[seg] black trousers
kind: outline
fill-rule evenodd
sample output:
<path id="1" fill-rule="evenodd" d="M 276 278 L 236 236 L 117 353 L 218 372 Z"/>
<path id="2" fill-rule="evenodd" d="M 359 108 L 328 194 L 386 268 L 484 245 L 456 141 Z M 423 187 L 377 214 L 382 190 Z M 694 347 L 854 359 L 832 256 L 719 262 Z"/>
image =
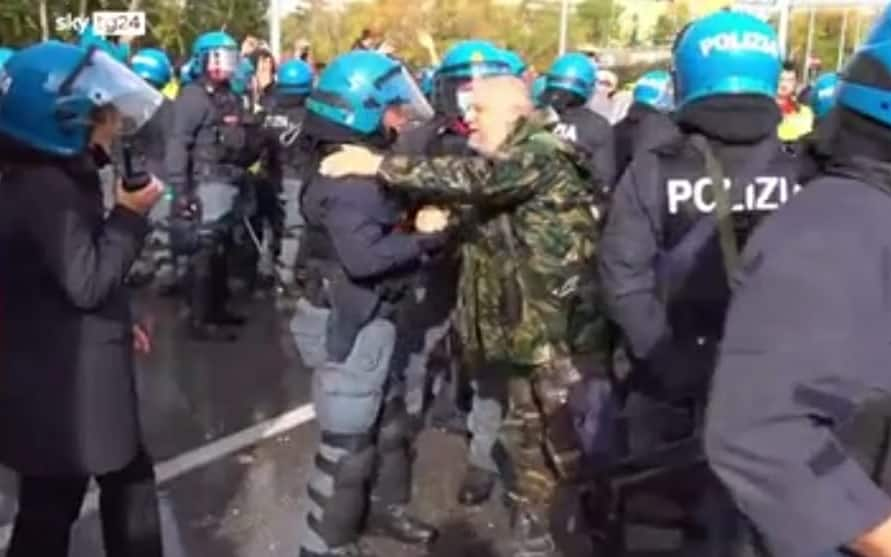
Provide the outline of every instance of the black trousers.
<path id="1" fill-rule="evenodd" d="M 134 461 L 121 470 L 95 477 L 100 488 L 100 513 L 106 557 L 159 557 L 163 555 L 158 501 L 153 466 L 149 456 L 142 451 Z M 68 557 L 71 527 L 78 518 L 89 482 L 90 477 L 35 477 L 23 476 L 20 481 L 19 508 L 7 557 Z"/>

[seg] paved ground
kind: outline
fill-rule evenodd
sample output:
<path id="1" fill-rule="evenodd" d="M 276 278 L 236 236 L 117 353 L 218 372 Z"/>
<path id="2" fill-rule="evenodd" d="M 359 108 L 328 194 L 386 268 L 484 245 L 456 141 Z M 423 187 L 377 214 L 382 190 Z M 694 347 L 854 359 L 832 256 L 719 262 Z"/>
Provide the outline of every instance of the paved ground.
<path id="1" fill-rule="evenodd" d="M 317 434 L 309 406 L 309 375 L 296 358 L 283 318 L 269 302 L 256 302 L 249 308 L 253 319 L 236 345 L 204 345 L 183 341 L 175 306 L 167 300 L 153 300 L 147 304 L 156 322 L 155 353 L 140 365 L 140 388 L 144 406 L 143 419 L 148 445 L 167 476 L 161 486 L 164 531 L 167 557 L 295 557 L 298 548 L 294 530 L 298 502 Z M 427 432 L 420 441 L 415 486 L 415 509 L 420 516 L 441 526 L 442 536 L 429 553 L 383 540 L 372 540 L 373 546 L 385 557 L 443 556 L 494 557 L 506 554 L 507 520 L 499 504 L 492 502 L 479 509 L 462 509 L 454 500 L 463 469 L 463 440 L 438 432 Z M 88 504 L 75 533 L 72 557 L 97 557 L 102 555 L 98 520 Z M 270 426 L 274 418 L 298 408 L 297 418 Z M 274 436 L 256 434 L 248 429 L 258 424 L 263 431 L 285 431 Z"/>

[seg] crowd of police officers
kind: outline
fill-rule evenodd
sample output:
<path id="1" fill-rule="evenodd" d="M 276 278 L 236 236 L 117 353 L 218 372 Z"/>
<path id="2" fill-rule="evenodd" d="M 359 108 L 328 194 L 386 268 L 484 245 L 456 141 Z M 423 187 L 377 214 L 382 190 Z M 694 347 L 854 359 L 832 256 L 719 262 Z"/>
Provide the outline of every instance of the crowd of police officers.
<path id="1" fill-rule="evenodd" d="M 552 133 L 585 154 L 598 245 L 596 302 L 609 320 L 614 367 L 581 372 L 565 403 L 583 471 L 567 483 L 602 482 L 616 464 L 690 438 L 709 462 L 697 470 L 697 492 L 684 503 L 700 533 L 686 537 L 691 555 L 891 556 L 891 500 L 884 490 L 890 427 L 891 217 L 891 10 L 887 10 L 841 74 L 820 76 L 810 91 L 815 130 L 794 142 L 782 142 L 776 133 L 782 117 L 775 99 L 782 64 L 777 36 L 765 22 L 741 13 L 723 10 L 690 23 L 674 41 L 672 71 L 653 71 L 638 80 L 629 112 L 615 127 L 587 107 L 597 80 L 597 65 L 580 52 L 560 56 L 534 84 L 520 56 L 480 39 L 458 42 L 436 66 L 412 76 L 398 58 L 362 49 L 338 56 L 319 75 L 303 60 L 275 61 L 267 51 L 241 56 L 237 42 L 223 31 L 200 35 L 179 75 L 180 89 L 173 101 L 160 93 L 176 73 L 164 51 L 148 48 L 129 56 L 126 48 L 85 31 L 79 46 L 51 41 L 0 54 L 0 340 L 0 460 L 21 477 L 19 505 L 9 556 L 63 557 L 90 478 L 98 479 L 105 548 L 109 557 L 162 555 L 153 464 L 140 435 L 132 357 L 151 341 L 130 308 L 129 287 L 147 278 L 183 300 L 191 342 L 232 342 L 245 319 L 230 307 L 232 275 L 273 280 L 303 362 L 314 371 L 313 396 L 321 435 L 297 529 L 302 556 L 372 556 L 359 538 L 372 531 L 421 547 L 434 541 L 437 529 L 410 514 L 414 440 L 429 419 L 468 438 L 467 471 L 457 496 L 464 506 L 484 503 L 500 481 L 509 493 L 513 466 L 502 447 L 511 403 L 485 374 L 463 375 L 452 321 L 462 263 L 456 249 L 461 231 L 416 229 L 405 215 L 419 207 L 377 185 L 375 176 L 322 176 L 319 162 L 347 144 L 418 157 L 481 157 L 469 140 L 474 81 L 501 76 L 525 79 L 535 106 L 559 115 Z M 554 555 L 561 551 L 543 518 L 519 514 L 514 521 L 513 555 Z M 550 425 L 531 441 L 551 457 Z M 103 199 L 102 169 L 112 166 L 116 177 Z M 261 66 L 271 75 L 261 87 L 248 87 Z"/>

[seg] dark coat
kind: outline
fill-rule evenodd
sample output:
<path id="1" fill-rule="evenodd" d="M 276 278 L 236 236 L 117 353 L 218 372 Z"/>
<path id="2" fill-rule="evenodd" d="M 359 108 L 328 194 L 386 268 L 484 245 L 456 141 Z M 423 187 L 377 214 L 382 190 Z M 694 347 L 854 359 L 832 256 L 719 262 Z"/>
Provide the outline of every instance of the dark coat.
<path id="1" fill-rule="evenodd" d="M 0 390 L 0 462 L 25 475 L 97 475 L 122 468 L 135 457 L 140 440 L 132 349 L 132 324 L 129 296 L 123 282 L 150 229 L 147 219 L 119 206 L 104 219 L 99 177 L 92 160 L 83 159 L 76 162 L 45 162 L 38 164 L 18 164 L 4 169 L 0 202 Z"/>

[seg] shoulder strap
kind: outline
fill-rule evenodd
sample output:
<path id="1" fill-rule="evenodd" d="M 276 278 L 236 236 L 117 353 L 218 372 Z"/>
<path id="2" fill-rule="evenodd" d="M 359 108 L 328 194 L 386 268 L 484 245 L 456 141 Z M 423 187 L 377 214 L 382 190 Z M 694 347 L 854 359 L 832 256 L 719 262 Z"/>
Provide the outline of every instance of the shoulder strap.
<path id="1" fill-rule="evenodd" d="M 715 216 L 727 280 L 731 280 L 738 266 L 739 258 L 739 249 L 732 219 L 732 207 L 729 197 L 728 191 L 725 186 L 725 173 L 722 165 L 713 152 L 706 138 L 700 135 L 691 137 L 691 144 L 698 149 L 705 159 L 705 169 L 711 181 L 716 203 Z"/>

